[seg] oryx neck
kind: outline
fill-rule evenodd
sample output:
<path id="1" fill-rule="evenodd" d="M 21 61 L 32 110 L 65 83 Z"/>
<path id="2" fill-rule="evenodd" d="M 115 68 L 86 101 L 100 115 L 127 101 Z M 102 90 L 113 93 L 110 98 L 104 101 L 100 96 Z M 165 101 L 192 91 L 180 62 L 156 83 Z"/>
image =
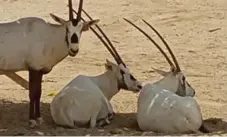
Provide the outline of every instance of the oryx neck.
<path id="1" fill-rule="evenodd" d="M 92 79 L 102 91 L 109 101 L 115 94 L 117 94 L 119 91 L 118 86 L 118 82 L 117 78 L 113 72 L 111 71 L 106 71 L 106 72 L 100 75 L 93 77 L 91 77 Z"/>
<path id="2" fill-rule="evenodd" d="M 166 76 L 164 77 L 160 80 L 153 83 L 155 85 L 163 88 L 164 89 L 168 90 L 175 93 L 177 92 L 178 88 L 177 82 L 176 82 L 174 78 L 173 80 L 173 76 L 169 75 L 170 76 Z"/>
<path id="3" fill-rule="evenodd" d="M 50 25 L 51 27 L 51 31 L 52 31 L 48 38 L 49 38 L 50 44 L 48 44 L 53 46 L 48 48 L 49 55 L 51 55 L 54 60 L 53 61 L 54 63 L 58 63 L 64 59 L 64 58 L 68 56 L 68 49 L 66 41 L 65 43 L 66 28 L 64 26 L 60 25 Z"/>

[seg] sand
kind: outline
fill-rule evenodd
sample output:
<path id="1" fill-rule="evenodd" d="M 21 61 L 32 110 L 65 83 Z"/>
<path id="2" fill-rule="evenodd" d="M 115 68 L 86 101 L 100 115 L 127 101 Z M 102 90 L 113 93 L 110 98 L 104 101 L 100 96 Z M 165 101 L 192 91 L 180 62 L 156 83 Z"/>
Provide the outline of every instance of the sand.
<path id="1" fill-rule="evenodd" d="M 226 0 L 132 0 L 84 0 L 84 9 L 88 11 L 93 18 L 98 18 L 101 20 L 99 24 L 112 40 L 116 48 L 134 75 L 141 81 L 149 81 L 153 82 L 161 78 L 161 77 L 153 72 L 151 67 L 156 67 L 166 70 L 170 69 L 165 60 L 155 47 L 141 34 L 122 19 L 124 16 L 144 28 L 146 28 L 140 19 L 144 19 L 151 23 L 161 33 L 171 46 L 189 83 L 196 89 L 196 98 L 201 106 L 203 116 L 206 121 L 206 126 L 212 131 L 211 135 L 226 135 L 227 127 L 225 120 L 227 117 L 227 58 L 227 23 Z M 77 129 L 66 129 L 56 126 L 52 121 L 49 109 L 49 104 L 53 97 L 47 95 L 51 91 L 58 91 L 79 74 L 96 75 L 103 73 L 105 70 L 104 64 L 106 59 L 114 60 L 110 54 L 92 32 L 93 31 L 84 32 L 81 39 L 80 50 L 79 54 L 74 58 L 68 57 L 54 67 L 50 74 L 44 76 L 42 100 L 42 114 L 45 121 L 41 127 L 34 129 L 28 128 L 28 91 L 16 84 L 8 78 L 2 75 L 0 82 L 0 135 L 104 135 L 161 135 L 150 132 L 143 132 L 139 131 L 135 120 L 136 106 L 138 95 L 129 91 L 121 90 L 111 101 L 117 114 L 112 124 L 103 128 L 91 130 L 83 128 Z M 66 19 L 68 18 L 67 0 L 2 0 L 0 6 L 0 22 L 12 21 L 22 17 L 32 16 L 41 17 L 51 22 L 54 22 L 48 14 L 53 13 Z M 160 43 L 160 41 L 151 30 L 147 32 Z M 27 72 L 19 72 L 20 75 L 27 79 Z M 76 0 L 73 7 L 77 7 Z"/>

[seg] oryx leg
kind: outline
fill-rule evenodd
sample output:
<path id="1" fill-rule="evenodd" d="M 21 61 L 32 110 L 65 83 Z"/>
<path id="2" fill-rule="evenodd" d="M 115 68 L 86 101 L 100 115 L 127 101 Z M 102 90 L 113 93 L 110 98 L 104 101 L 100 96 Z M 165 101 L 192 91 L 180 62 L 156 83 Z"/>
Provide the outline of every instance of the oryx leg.
<path id="1" fill-rule="evenodd" d="M 97 121 L 97 127 L 102 127 L 110 124 L 110 121 L 108 117 L 104 118 L 102 118 L 98 120 Z"/>
<path id="2" fill-rule="evenodd" d="M 90 128 L 95 128 L 96 124 L 97 118 L 99 111 L 95 112 L 91 117 L 90 122 Z"/>
<path id="3" fill-rule="evenodd" d="M 108 117 L 107 115 L 108 120 L 112 120 L 115 114 L 115 113 L 111 104 L 106 98 L 105 99 L 104 97 L 107 108 L 108 112 Z"/>
<path id="4" fill-rule="evenodd" d="M 30 126 L 33 127 L 37 125 L 37 119 L 40 123 L 42 121 L 41 117 L 40 108 L 40 102 L 42 86 L 42 79 L 43 73 L 40 71 L 38 71 L 30 69 L 29 72 L 29 97 L 30 101 L 29 108 L 29 116 Z"/>
<path id="5" fill-rule="evenodd" d="M 100 112 L 97 122 L 97 127 L 102 127 L 110 124 L 110 120 L 112 120 L 114 115 L 114 112 L 111 104 L 106 98 L 105 96 L 104 99 L 105 104 Z"/>

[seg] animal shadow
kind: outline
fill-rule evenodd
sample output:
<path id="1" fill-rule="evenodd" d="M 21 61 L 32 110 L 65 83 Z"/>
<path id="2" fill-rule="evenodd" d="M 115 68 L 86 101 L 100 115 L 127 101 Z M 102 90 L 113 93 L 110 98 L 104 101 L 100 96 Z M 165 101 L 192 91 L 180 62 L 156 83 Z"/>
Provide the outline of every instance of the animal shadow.
<path id="1" fill-rule="evenodd" d="M 224 120 L 220 118 L 209 118 L 205 120 L 204 121 L 204 126 L 209 130 L 210 134 L 220 134 L 227 133 L 227 120 Z"/>

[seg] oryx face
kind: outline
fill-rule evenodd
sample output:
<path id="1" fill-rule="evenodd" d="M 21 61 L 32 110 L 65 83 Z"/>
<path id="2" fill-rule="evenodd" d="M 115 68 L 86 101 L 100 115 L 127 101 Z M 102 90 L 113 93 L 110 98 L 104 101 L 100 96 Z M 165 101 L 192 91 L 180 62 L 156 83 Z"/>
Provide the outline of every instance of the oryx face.
<path id="1" fill-rule="evenodd" d="M 79 5 L 77 16 L 78 17 L 74 18 L 72 4 L 72 0 L 68 0 L 69 12 L 69 19 L 70 20 L 66 21 L 63 19 L 52 14 L 50 14 L 53 19 L 57 22 L 64 26 L 66 31 L 65 32 L 65 41 L 67 45 L 68 49 L 68 54 L 73 57 L 76 56 L 79 51 L 79 42 L 81 37 L 82 31 L 86 31 L 89 30 L 90 26 L 97 24 L 100 21 L 98 20 L 93 20 L 86 22 L 81 22 L 81 15 L 83 4 L 83 0 L 80 0 Z"/>
<path id="2" fill-rule="evenodd" d="M 195 95 L 195 91 L 193 87 L 191 87 L 191 85 L 187 82 L 186 78 L 182 72 L 178 72 L 176 76 L 176 77 L 178 84 L 178 89 L 176 93 L 181 96 L 189 96 L 194 97 Z"/>
<path id="3" fill-rule="evenodd" d="M 83 22 L 75 20 L 71 21 L 70 20 L 66 26 L 66 39 L 65 39 L 68 46 L 68 52 L 70 56 L 74 56 L 78 53 L 79 49 L 79 42 L 83 31 L 87 31 L 89 28 L 91 26 L 99 22 L 99 20 L 94 20 L 87 22 Z"/>
<path id="4" fill-rule="evenodd" d="M 119 65 L 118 65 L 120 72 L 120 77 L 119 82 L 120 80 L 120 85 L 123 87 L 120 87 L 126 90 L 129 90 L 135 92 L 139 92 L 142 88 L 142 84 L 138 81 L 137 80 L 130 72 L 128 68 L 122 64 L 121 64 Z"/>
<path id="5" fill-rule="evenodd" d="M 135 92 L 139 92 L 141 90 L 142 86 L 142 84 L 132 75 L 127 67 L 122 64 L 117 65 L 108 60 L 106 60 L 106 64 L 105 65 L 107 69 L 113 72 L 116 77 L 118 81 L 118 87 L 119 89 L 123 89 Z"/>
<path id="6" fill-rule="evenodd" d="M 79 21 L 80 22 L 75 22 L 75 23 L 70 21 L 68 24 L 68 26 L 66 26 L 66 40 L 68 47 L 69 52 L 68 50 L 68 52 L 70 56 L 74 56 L 78 53 L 79 49 L 79 42 L 82 31 L 83 24 Z"/>
<path id="7" fill-rule="evenodd" d="M 175 93 L 180 96 L 184 96 L 182 97 L 189 96 L 194 97 L 195 95 L 195 91 L 187 81 L 185 76 L 181 71 L 179 72 L 174 71 L 174 69 L 170 70 L 172 71 L 166 72 L 165 71 L 153 68 L 157 73 L 163 76 L 163 79 L 161 81 L 161 86 L 166 89 Z"/>

